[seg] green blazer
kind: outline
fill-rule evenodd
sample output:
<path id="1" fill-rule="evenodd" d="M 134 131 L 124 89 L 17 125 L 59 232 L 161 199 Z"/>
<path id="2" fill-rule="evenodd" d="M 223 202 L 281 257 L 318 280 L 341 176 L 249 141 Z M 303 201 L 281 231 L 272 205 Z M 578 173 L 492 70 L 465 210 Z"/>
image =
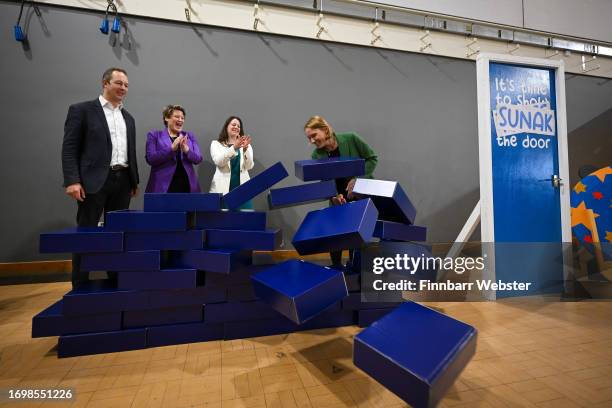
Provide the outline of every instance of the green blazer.
<path id="1" fill-rule="evenodd" d="M 369 178 L 373 178 L 373 172 L 378 162 L 377 155 L 361 137 L 357 133 L 351 132 L 345 133 L 335 133 L 341 157 L 352 157 L 365 159 L 365 177 Z M 328 152 L 324 149 L 315 149 L 312 154 L 312 159 L 322 159 L 328 157 Z"/>

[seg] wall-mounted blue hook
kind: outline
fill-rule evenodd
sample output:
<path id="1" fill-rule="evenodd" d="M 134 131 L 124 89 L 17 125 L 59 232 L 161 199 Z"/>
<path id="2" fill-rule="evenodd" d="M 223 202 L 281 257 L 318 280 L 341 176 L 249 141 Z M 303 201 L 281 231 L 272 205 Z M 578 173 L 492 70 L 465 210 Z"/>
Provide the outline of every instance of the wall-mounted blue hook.
<path id="1" fill-rule="evenodd" d="M 120 31 L 121 26 L 120 23 L 120 18 L 117 16 L 116 15 L 113 21 L 112 29 L 111 29 L 113 33 L 119 33 Z"/>
<path id="2" fill-rule="evenodd" d="M 109 20 L 105 17 L 102 22 L 99 28 L 101 33 L 106 35 L 107 34 L 109 33 Z"/>
<path id="3" fill-rule="evenodd" d="M 20 25 L 15 25 L 14 28 L 14 32 L 15 40 L 21 42 L 25 41 L 26 37 Z"/>

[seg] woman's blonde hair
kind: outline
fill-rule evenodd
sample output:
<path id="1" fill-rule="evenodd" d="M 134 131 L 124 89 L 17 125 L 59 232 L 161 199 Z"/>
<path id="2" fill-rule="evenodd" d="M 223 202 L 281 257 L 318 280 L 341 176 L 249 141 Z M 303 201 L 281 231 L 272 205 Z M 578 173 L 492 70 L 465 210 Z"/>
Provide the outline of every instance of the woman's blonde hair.
<path id="1" fill-rule="evenodd" d="M 304 126 L 304 131 L 306 128 L 315 129 L 319 129 L 323 130 L 327 133 L 328 137 L 335 137 L 335 133 L 333 129 L 329 123 L 321 116 L 315 115 L 308 120 Z"/>

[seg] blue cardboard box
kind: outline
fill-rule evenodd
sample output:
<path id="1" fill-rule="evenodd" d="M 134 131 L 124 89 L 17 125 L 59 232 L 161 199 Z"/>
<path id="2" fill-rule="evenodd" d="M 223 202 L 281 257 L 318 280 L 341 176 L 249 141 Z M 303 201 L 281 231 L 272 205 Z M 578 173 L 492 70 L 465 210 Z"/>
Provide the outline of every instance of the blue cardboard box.
<path id="1" fill-rule="evenodd" d="M 123 321 L 122 325 L 124 329 L 173 324 L 202 322 L 203 318 L 203 305 L 199 304 L 197 305 L 183 306 L 167 308 L 155 309 L 131 310 L 123 312 Z"/>
<path id="2" fill-rule="evenodd" d="M 298 260 L 290 260 L 271 267 L 252 276 L 251 278 L 256 295 L 263 301 L 267 303 L 274 309 L 297 324 L 302 324 L 337 303 L 348 295 L 344 275 L 340 271 Z"/>
<path id="3" fill-rule="evenodd" d="M 246 251 L 227 249 L 201 249 L 203 250 L 174 251 L 169 254 L 169 264 L 176 268 L 190 268 L 222 274 L 228 274 L 234 270 L 251 264 L 251 251 Z"/>
<path id="4" fill-rule="evenodd" d="M 200 323 L 189 323 L 149 327 L 147 330 L 147 343 L 148 347 L 154 347 L 179 344 L 219 340 L 223 339 L 224 335 L 224 324 L 211 324 L 199 322 Z"/>
<path id="5" fill-rule="evenodd" d="M 223 196 L 223 204 L 230 209 L 235 209 L 249 200 L 268 189 L 281 180 L 288 176 L 288 174 L 281 162 L 277 162 L 277 163 L 263 171 L 246 182 L 240 185 Z"/>
<path id="6" fill-rule="evenodd" d="M 206 235 L 205 231 L 201 230 L 191 230 L 187 231 L 175 231 L 153 232 L 126 232 L 124 238 L 125 251 L 163 250 L 179 250 L 202 249 L 205 243 Z"/>
<path id="7" fill-rule="evenodd" d="M 222 194 L 218 193 L 144 193 L 144 212 L 183 212 L 212 211 L 221 209 L 221 200 Z"/>
<path id="8" fill-rule="evenodd" d="M 207 246 L 210 248 L 248 250 L 266 250 L 271 251 L 281 246 L 282 242 L 282 231 L 279 229 L 270 229 L 262 231 L 246 230 L 211 230 L 207 230 Z"/>
<path id="9" fill-rule="evenodd" d="M 421 242 L 426 241 L 427 228 L 426 227 L 410 225 L 388 221 L 378 220 L 374 232 L 374 236 L 384 240 L 409 241 L 414 241 Z"/>
<path id="10" fill-rule="evenodd" d="M 433 407 L 440 401 L 475 353 L 477 333 L 473 327 L 436 311 L 413 302 L 406 302 L 358 334 L 354 339 L 354 364 L 413 407 Z"/>
<path id="11" fill-rule="evenodd" d="M 161 262 L 161 254 L 159 250 L 151 250 L 147 251 L 135 251 L 125 252 L 103 253 L 88 253 L 81 255 L 81 263 L 80 267 L 82 271 L 125 271 L 160 270 Z"/>
<path id="12" fill-rule="evenodd" d="M 33 317 L 32 322 L 32 338 L 42 337 L 57 336 L 69 334 L 78 334 L 92 332 L 112 331 L 121 329 L 121 311 L 114 312 L 77 316 L 64 316 L 62 312 L 62 301 L 61 299 Z"/>
<path id="13" fill-rule="evenodd" d="M 145 348 L 147 343 L 147 328 L 137 329 L 92 333 L 60 336 L 58 342 L 58 357 L 62 358 L 68 357 L 133 350 Z"/>
<path id="14" fill-rule="evenodd" d="M 39 249 L 41 253 L 76 253 L 99 252 L 108 252 L 123 251 L 123 233 L 106 231 L 103 227 L 73 227 L 58 231 L 40 234 Z"/>
<path id="15" fill-rule="evenodd" d="M 208 323 L 222 323 L 234 321 L 250 321 L 270 319 L 276 319 L 282 316 L 273 309 L 267 303 L 259 301 L 252 301 L 250 302 L 226 302 L 206 305 L 204 321 Z"/>
<path id="16" fill-rule="evenodd" d="M 416 216 L 416 210 L 408 197 L 398 182 L 392 181 L 358 178 L 355 183 L 352 193 L 371 198 L 374 202 L 379 213 L 379 219 L 389 221 L 410 224 L 414 223 Z"/>
<path id="17" fill-rule="evenodd" d="M 234 211 L 225 209 L 227 210 L 200 212 L 195 212 L 195 228 L 202 229 L 217 229 L 240 230 L 266 230 L 266 212 L 247 210 Z"/>
<path id="18" fill-rule="evenodd" d="M 342 205 L 334 206 L 308 213 L 294 236 L 292 243 L 300 255 L 311 254 L 351 248 L 358 248 L 371 240 L 378 214 L 372 200 L 366 199 L 352 202 Z"/>
<path id="19" fill-rule="evenodd" d="M 271 189 L 268 196 L 268 203 L 270 208 L 280 208 L 300 204 L 311 203 L 317 201 L 326 200 L 337 195 L 336 185 L 334 180 L 327 180 L 319 182 L 300 185 L 274 189 Z"/>
<path id="20" fill-rule="evenodd" d="M 326 180 L 348 177 L 355 177 L 365 175 L 365 160 L 360 158 L 342 157 L 333 157 L 335 158 L 317 159 L 295 161 L 295 176 L 303 181 Z"/>
<path id="21" fill-rule="evenodd" d="M 84 285 L 70 291 L 63 296 L 62 309 L 63 316 L 73 316 L 99 314 L 135 309 L 143 309 L 148 307 L 149 301 L 147 292 L 134 290 L 120 290 L 114 287 L 113 283 L 108 280 L 101 280 L 97 281 L 91 281 Z"/>
<path id="22" fill-rule="evenodd" d="M 186 212 L 148 212 L 132 210 L 120 210 L 106 213 L 105 228 L 108 231 L 143 232 L 180 231 L 186 231 L 191 225 L 191 220 Z"/>
<path id="23" fill-rule="evenodd" d="M 182 289 L 195 288 L 198 284 L 198 271 L 195 269 L 165 269 L 158 271 L 122 271 L 117 273 L 118 277 L 117 289 L 136 290 L 159 289 Z"/>

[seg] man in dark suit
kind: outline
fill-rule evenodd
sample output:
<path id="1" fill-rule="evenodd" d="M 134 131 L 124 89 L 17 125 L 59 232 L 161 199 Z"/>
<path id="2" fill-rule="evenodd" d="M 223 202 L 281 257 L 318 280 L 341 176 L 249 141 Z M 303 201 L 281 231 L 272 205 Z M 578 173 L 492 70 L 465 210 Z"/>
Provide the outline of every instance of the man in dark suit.
<path id="1" fill-rule="evenodd" d="M 104 73 L 102 79 L 102 94 L 94 100 L 71 105 L 65 122 L 62 152 L 62 162 L 65 192 L 77 201 L 77 226 L 82 227 L 96 227 L 103 214 L 109 211 L 129 209 L 130 199 L 137 194 L 139 179 L 137 165 L 135 142 L 136 133 L 134 119 L 123 107 L 123 101 L 128 91 L 128 78 L 125 70 L 118 68 L 109 68 Z M 80 259 L 77 255 L 73 259 L 73 269 L 72 278 L 73 288 L 88 281 L 88 273 L 79 271 Z"/>

